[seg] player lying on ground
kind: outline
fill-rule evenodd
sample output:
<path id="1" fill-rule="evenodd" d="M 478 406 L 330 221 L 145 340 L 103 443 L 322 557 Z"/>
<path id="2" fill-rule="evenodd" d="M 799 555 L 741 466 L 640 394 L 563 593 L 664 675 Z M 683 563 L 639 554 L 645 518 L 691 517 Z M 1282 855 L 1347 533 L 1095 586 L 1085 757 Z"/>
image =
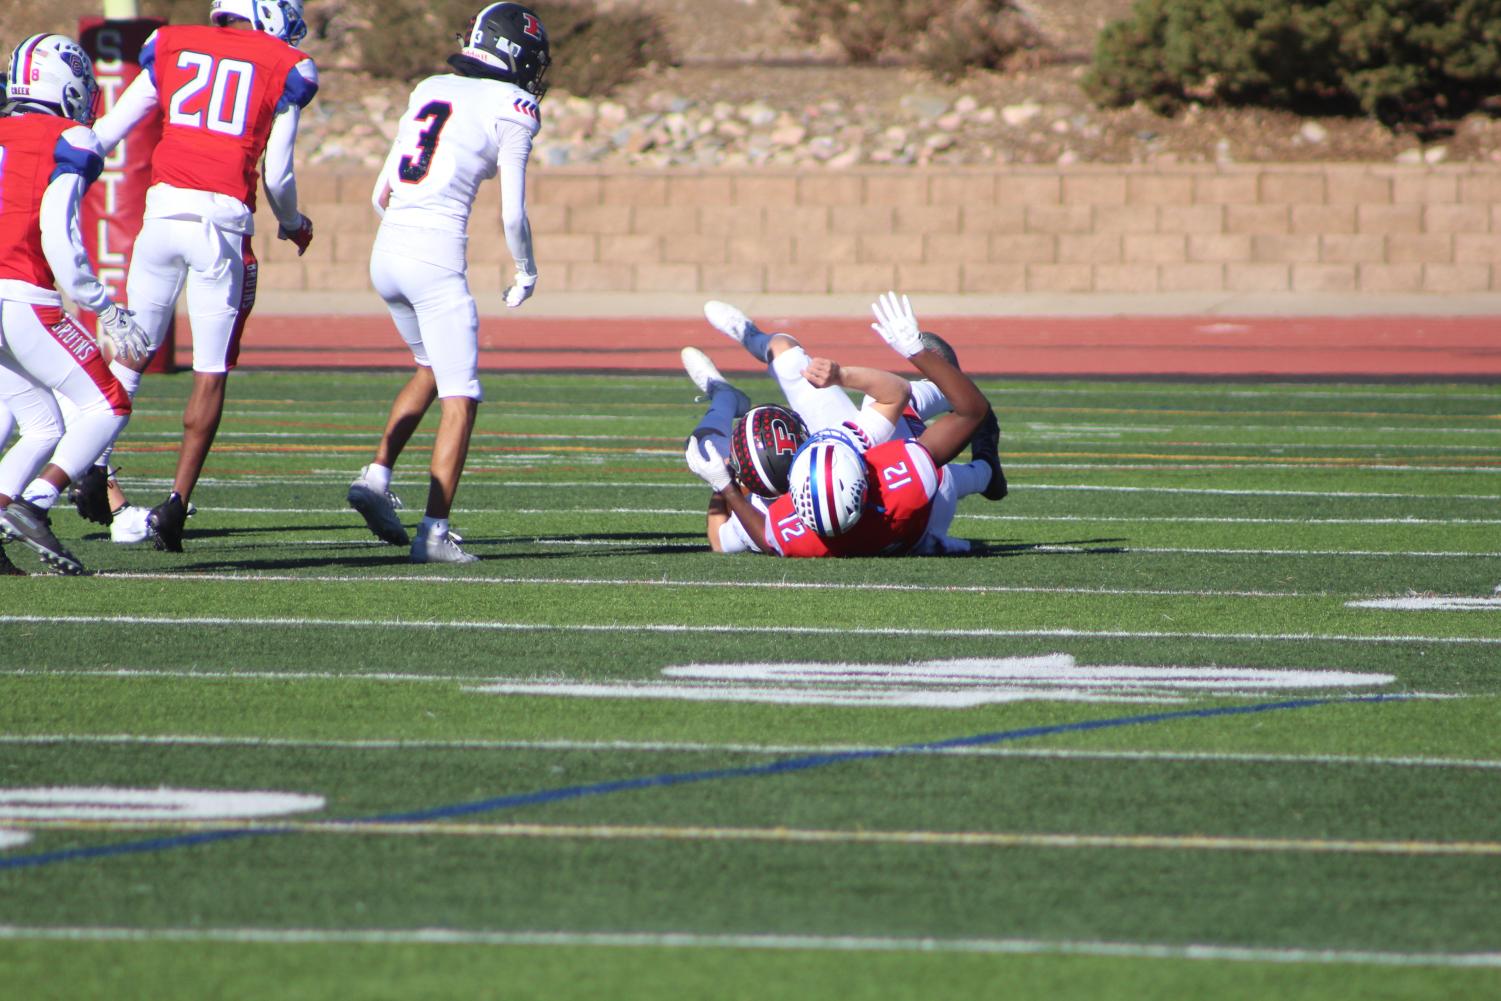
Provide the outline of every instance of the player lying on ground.
<path id="1" fill-rule="evenodd" d="M 532 293 L 538 277 L 526 207 L 526 171 L 533 139 L 540 126 L 540 107 L 550 55 L 547 34 L 534 12 L 514 2 L 485 6 L 470 23 L 461 51 L 447 60 L 455 73 L 432 76 L 415 86 L 372 197 L 382 220 L 371 257 L 371 276 L 416 364 L 416 371 L 396 397 L 374 457 L 349 487 L 347 499 L 380 539 L 394 545 L 409 545 L 412 563 L 475 561 L 449 529 L 449 517 L 464 465 L 482 391 L 478 376 L 478 314 L 467 280 L 466 227 L 479 183 L 500 173 L 503 232 L 517 270 L 504 296 L 508 307 L 519 307 Z M 410 538 L 396 513 L 401 504 L 390 490 L 392 469 L 434 399 L 440 402 L 441 418 L 431 458 L 427 507 L 414 539 Z"/>
<path id="2" fill-rule="evenodd" d="M 147 338 L 129 313 L 111 300 L 92 268 L 82 243 L 78 214 L 82 195 L 103 169 L 103 152 L 89 125 L 93 122 L 99 93 L 89 58 L 75 42 L 58 34 L 39 34 L 24 40 L 11 55 L 7 70 L 8 101 L 0 111 L 0 360 L 0 400 L 7 414 L 0 422 L 0 445 L 9 437 L 12 418 L 21 434 L 0 462 L 0 536 L 25 543 L 56 571 L 81 574 L 83 566 L 52 534 L 49 512 L 61 493 L 123 429 L 131 411 L 130 398 L 111 370 L 109 355 L 125 360 L 147 357 Z M 103 329 L 100 344 L 63 309 L 59 287 L 75 302 L 99 314 Z M 0 550 L 0 573 L 15 570 Z M 66 431 L 59 399 L 68 406 Z"/>
<path id="3" fill-rule="evenodd" d="M 877 332 L 926 376 L 952 409 L 951 415 L 924 429 L 918 437 L 893 436 L 896 421 L 874 430 L 864 408 L 851 419 L 835 422 L 840 400 L 852 412 L 853 405 L 840 387 L 850 385 L 838 366 L 826 360 L 804 364 L 794 381 L 787 359 L 796 359 L 802 349 L 787 335 L 762 333 L 739 312 L 705 310 L 713 323 L 771 366 L 801 417 L 823 413 L 807 423 L 812 432 L 797 448 L 787 469 L 788 492 L 767 504 L 747 496 L 734 482 L 735 474 L 724 460 L 723 414 L 736 390 L 714 377 L 702 379 L 711 397 L 710 411 L 688 443 L 688 466 L 715 490 L 708 521 L 711 546 L 718 551 L 751 550 L 793 556 L 935 554 L 968 551 L 968 543 L 946 536 L 958 498 L 974 492 L 999 500 L 1006 490 L 998 455 L 998 430 L 987 400 L 970 379 L 940 353 L 925 348 L 908 300 L 889 293 L 874 305 Z M 973 442 L 974 462 L 947 466 L 965 446 Z M 742 476 L 759 487 L 771 462 L 760 462 L 754 476 Z M 743 422 L 735 442 L 746 434 Z M 736 451 L 765 451 L 752 446 Z"/>
<path id="4" fill-rule="evenodd" d="M 279 224 L 278 236 L 304 252 L 312 239 L 312 223 L 299 211 L 292 157 L 301 113 L 318 91 L 315 63 L 293 46 L 306 34 L 301 0 L 212 0 L 208 25 L 163 26 L 146 40 L 140 58 L 141 72 L 96 127 L 106 153 L 155 109 L 163 115 L 163 134 L 154 151 L 143 224 L 133 246 L 126 297 L 150 338 L 153 352 L 162 344 L 184 286 L 192 330 L 194 382 L 183 416 L 183 435 L 170 495 L 146 514 L 146 529 L 157 548 L 180 553 L 189 502 L 222 418 L 228 371 L 235 365 L 244 324 L 254 304 L 257 264 L 251 245 L 257 169 L 264 156 L 264 191 Z M 107 471 L 102 467 L 81 484 L 74 498 L 83 516 L 108 525 L 114 516 L 131 517 L 116 483 L 106 496 Z M 114 372 L 133 398 L 147 361 L 113 365 Z"/>

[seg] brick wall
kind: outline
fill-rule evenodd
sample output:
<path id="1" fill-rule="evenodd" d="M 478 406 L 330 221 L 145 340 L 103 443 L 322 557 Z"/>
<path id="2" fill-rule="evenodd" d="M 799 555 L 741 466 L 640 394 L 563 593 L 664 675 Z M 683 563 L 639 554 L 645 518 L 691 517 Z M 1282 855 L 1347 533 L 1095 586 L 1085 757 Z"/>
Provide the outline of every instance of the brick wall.
<path id="1" fill-rule="evenodd" d="M 1108 166 L 926 170 L 877 169 L 810 173 L 783 171 L 614 171 L 532 168 L 530 210 L 540 269 L 550 292 L 844 293 L 894 286 L 915 293 L 1152 293 L 1171 292 L 1444 293 L 1501 291 L 1501 166 L 1465 165 L 1266 164 L 1238 166 Z M 318 234 L 307 255 L 299 260 L 288 243 L 259 239 L 262 288 L 348 291 L 366 288 L 368 254 L 377 220 L 367 200 L 374 173 L 306 168 L 298 174 L 301 198 Z M 506 285 L 512 265 L 500 231 L 498 184 L 484 185 L 471 228 L 470 259 L 476 290 Z M 261 233 L 274 232 L 274 222 L 262 207 Z"/>

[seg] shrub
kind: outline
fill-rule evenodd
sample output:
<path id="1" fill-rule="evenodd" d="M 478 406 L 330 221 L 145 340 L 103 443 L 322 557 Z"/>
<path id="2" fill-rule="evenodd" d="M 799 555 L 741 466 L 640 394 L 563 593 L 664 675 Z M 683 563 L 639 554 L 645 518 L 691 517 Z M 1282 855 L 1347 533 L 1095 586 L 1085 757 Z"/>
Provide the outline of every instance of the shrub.
<path id="1" fill-rule="evenodd" d="M 1138 0 L 1129 17 L 1108 27 L 1101 35 L 1085 88 L 1099 104 L 1117 106 L 1139 101 L 1166 115 L 1191 100 L 1274 106 L 1296 110 L 1369 114 L 1391 125 L 1425 123 L 1464 114 L 1501 89 L 1501 0 Z"/>
<path id="2" fill-rule="evenodd" d="M 548 30 L 552 61 L 546 82 L 578 96 L 600 96 L 615 90 L 652 62 L 669 62 L 672 57 L 661 22 L 651 15 L 618 7 L 603 12 L 586 3 L 541 2 L 529 4 Z M 455 36 L 461 34 L 479 7 L 475 0 L 433 0 L 425 5 L 397 6 L 378 0 L 367 0 L 365 21 L 371 26 L 359 32 L 360 67 L 374 76 L 412 80 L 443 70 L 445 58 L 459 47 Z"/>
<path id="3" fill-rule="evenodd" d="M 1041 37 L 1013 0 L 789 0 L 799 32 L 807 39 L 831 38 L 853 63 L 871 62 L 885 55 L 909 55 L 934 74 L 952 80 L 972 68 L 998 68 L 1017 50 L 1041 45 Z"/>

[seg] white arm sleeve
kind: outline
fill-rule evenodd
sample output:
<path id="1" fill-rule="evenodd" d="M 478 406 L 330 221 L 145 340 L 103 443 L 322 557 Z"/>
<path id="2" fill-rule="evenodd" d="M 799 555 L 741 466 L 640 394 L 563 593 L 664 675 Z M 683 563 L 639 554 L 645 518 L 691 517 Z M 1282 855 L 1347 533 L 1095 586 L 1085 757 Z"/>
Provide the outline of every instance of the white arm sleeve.
<path id="1" fill-rule="evenodd" d="M 526 168 L 532 146 L 532 136 L 528 130 L 517 124 L 501 121 L 499 125 L 499 150 L 497 159 L 502 201 L 502 222 L 506 241 L 518 271 L 528 274 L 536 274 L 537 270 L 533 249 L 531 232 L 526 210 Z"/>
<path id="2" fill-rule="evenodd" d="M 294 147 L 300 119 L 300 108 L 292 104 L 275 117 L 268 137 L 264 161 L 264 184 L 268 202 L 283 230 L 296 231 L 301 225 L 293 160 Z"/>
<path id="3" fill-rule="evenodd" d="M 81 234 L 79 209 L 85 186 L 83 178 L 76 173 L 62 173 L 51 182 L 44 193 L 40 210 L 40 222 L 44 255 L 62 292 L 85 309 L 96 313 L 106 308 L 112 301 L 95 273 L 85 250 Z"/>
<path id="4" fill-rule="evenodd" d="M 142 71 L 132 82 L 116 101 L 110 111 L 95 122 L 92 128 L 101 143 L 104 153 L 107 157 L 129 131 L 156 108 L 158 101 L 158 94 L 150 74 Z"/>
<path id="5" fill-rule="evenodd" d="M 400 155 L 399 149 L 393 145 L 376 179 L 371 195 L 371 201 L 378 216 L 383 219 L 386 207 L 384 203 L 392 186 L 391 178 L 395 176 L 397 162 Z"/>

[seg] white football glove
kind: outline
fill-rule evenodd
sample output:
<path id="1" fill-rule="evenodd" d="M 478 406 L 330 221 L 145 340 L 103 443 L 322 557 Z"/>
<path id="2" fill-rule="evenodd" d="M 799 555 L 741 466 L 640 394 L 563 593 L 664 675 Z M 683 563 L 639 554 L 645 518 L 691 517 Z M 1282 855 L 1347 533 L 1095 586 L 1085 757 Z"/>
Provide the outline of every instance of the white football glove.
<path id="1" fill-rule="evenodd" d="M 923 350 L 918 323 L 907 296 L 903 294 L 899 301 L 894 291 L 889 291 L 872 304 L 872 310 L 877 319 L 871 326 L 893 349 L 906 358 L 911 358 Z"/>
<path id="2" fill-rule="evenodd" d="M 132 312 L 114 303 L 97 314 L 101 328 L 100 339 L 108 342 L 115 356 L 132 363 L 142 361 L 151 356 L 150 338 L 136 321 Z"/>
<path id="3" fill-rule="evenodd" d="M 732 478 L 725 460 L 720 456 L 712 440 L 690 437 L 686 453 L 686 459 L 690 470 L 706 482 L 716 493 L 724 491 L 731 485 Z"/>
<path id="4" fill-rule="evenodd" d="M 530 274 L 518 269 L 513 278 L 513 283 L 504 293 L 506 305 L 511 308 L 518 307 L 531 296 L 538 279 L 538 274 Z"/>

